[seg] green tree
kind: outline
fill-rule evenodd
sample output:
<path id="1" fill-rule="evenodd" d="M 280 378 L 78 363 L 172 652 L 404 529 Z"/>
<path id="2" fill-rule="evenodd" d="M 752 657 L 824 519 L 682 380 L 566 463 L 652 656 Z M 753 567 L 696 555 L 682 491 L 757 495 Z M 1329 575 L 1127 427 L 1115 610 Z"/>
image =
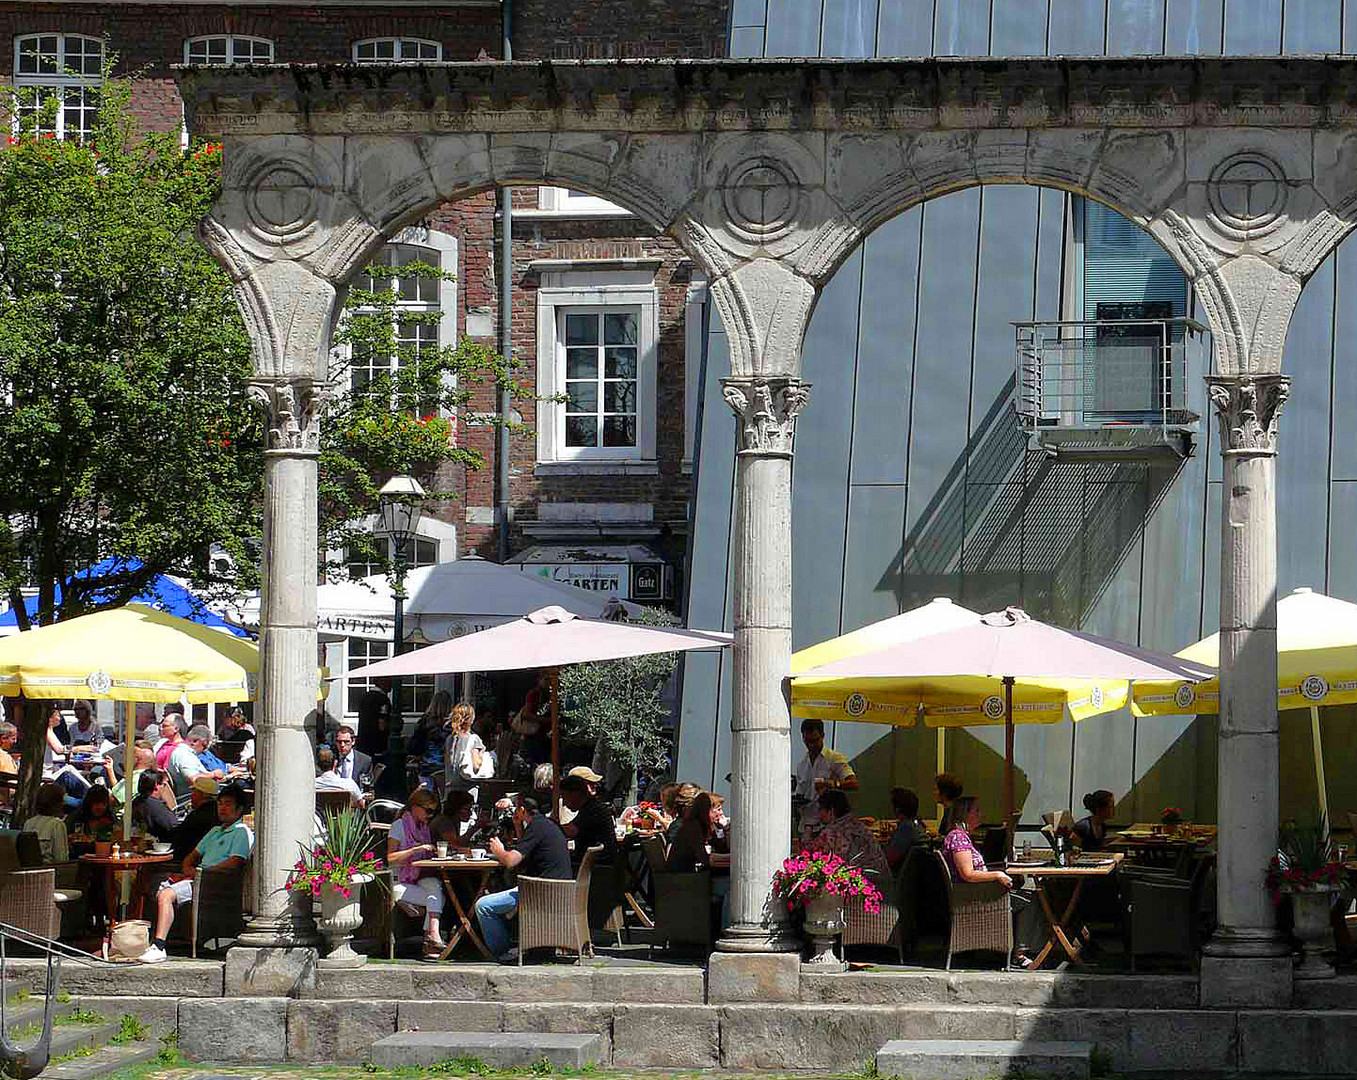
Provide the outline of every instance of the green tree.
<path id="1" fill-rule="evenodd" d="M 112 77 L 109 61 L 90 139 L 65 142 L 45 133 L 59 98 L 37 99 L 25 88 L 0 89 L 0 110 L 22 120 L 0 148 L 0 476 L 0 591 L 16 605 L 21 628 L 27 621 L 18 589 L 36 583 L 38 623 L 54 621 L 60 585 L 62 618 L 127 603 L 163 572 L 187 576 L 199 591 L 237 593 L 257 587 L 264 421 L 247 400 L 251 345 L 225 273 L 196 239 L 195 229 L 220 190 L 221 146 L 198 143 L 184 150 L 177 134 L 139 130 L 129 109 L 133 83 Z M 414 349 L 400 329 L 436 316 L 398 314 L 387 267 L 373 266 L 352 294 L 336 347 L 336 388 L 322 421 L 319 568 L 325 569 L 325 552 L 372 545 L 353 522 L 374 508 L 376 490 L 393 471 L 413 471 L 436 498 L 450 496 L 433 482 L 449 463 L 479 468 L 480 455 L 456 445 L 451 415 L 488 384 L 521 392 L 498 355 L 464 342 Z M 348 376 L 354 357 L 384 357 L 388 374 L 359 383 Z M 41 724 L 24 725 L 24 760 L 41 760 Z M 76 571 L 113 557 L 118 568 L 96 579 L 74 578 Z M 435 267 L 416 266 L 401 273 L 444 277 Z M 229 571 L 214 569 L 213 551 L 228 555 Z M 21 804 L 37 789 L 24 783 Z"/>
<path id="2" fill-rule="evenodd" d="M 671 714 L 663 699 L 663 689 L 677 667 L 678 653 L 663 653 L 626 659 L 574 665 L 560 669 L 561 714 L 565 721 L 564 733 L 571 738 L 595 743 L 594 768 L 602 774 L 609 763 L 632 775 L 633 784 L 637 768 L 656 769 L 664 767 L 670 750 L 670 737 L 665 725 Z M 666 627 L 679 625 L 679 620 L 666 610 L 646 607 L 632 621 L 646 626 Z"/>

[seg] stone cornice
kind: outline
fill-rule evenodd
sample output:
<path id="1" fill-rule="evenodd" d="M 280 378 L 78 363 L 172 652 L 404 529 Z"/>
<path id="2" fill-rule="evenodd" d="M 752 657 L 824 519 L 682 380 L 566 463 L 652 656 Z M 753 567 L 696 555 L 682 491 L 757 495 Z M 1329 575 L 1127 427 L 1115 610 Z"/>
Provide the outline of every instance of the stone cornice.
<path id="1" fill-rule="evenodd" d="M 1357 127 L 1357 57 L 1293 58 L 1021 58 L 858 60 L 630 60 L 364 65 L 276 65 L 175 68 L 194 132 L 207 135 L 300 132 L 542 131 L 618 129 L 636 132 L 893 129 L 898 130 L 1059 127 Z"/>

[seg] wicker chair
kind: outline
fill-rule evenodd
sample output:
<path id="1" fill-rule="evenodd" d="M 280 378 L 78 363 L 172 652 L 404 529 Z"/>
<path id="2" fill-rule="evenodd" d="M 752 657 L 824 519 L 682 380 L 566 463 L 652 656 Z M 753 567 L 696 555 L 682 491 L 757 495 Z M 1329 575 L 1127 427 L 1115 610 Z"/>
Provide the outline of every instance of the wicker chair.
<path id="1" fill-rule="evenodd" d="M 342 790 L 318 790 L 315 794 L 315 812 L 322 822 L 326 821 L 327 814 L 341 811 L 352 806 L 352 798 L 349 792 Z"/>
<path id="2" fill-rule="evenodd" d="M 896 945 L 900 961 L 904 963 L 904 952 L 900 913 L 897 897 L 897 884 L 894 878 L 882 874 L 878 871 L 868 870 L 863 872 L 868 881 L 879 889 L 883 898 L 880 911 L 875 914 L 868 913 L 860 903 L 849 902 L 845 906 L 845 926 L 841 940 L 844 954 L 850 945 Z"/>
<path id="3" fill-rule="evenodd" d="M 708 952 L 713 948 L 715 940 L 712 915 L 712 886 L 710 870 L 687 872 L 661 870 L 652 874 L 655 897 L 655 940 L 671 948 L 677 945 L 697 945 Z"/>
<path id="4" fill-rule="evenodd" d="M 234 870 L 204 870 L 200 865 L 196 870 L 194 878 L 194 898 L 190 906 L 190 921 L 189 930 L 191 955 L 196 959 L 199 942 L 219 942 L 226 939 L 235 940 L 245 928 L 244 905 L 244 887 L 249 863 L 244 867 Z"/>
<path id="5" fill-rule="evenodd" d="M 53 866 L 28 869 L 13 869 L 0 871 L 0 908 L 4 921 L 38 936 L 55 939 L 60 932 L 61 915 L 56 902 L 56 872 Z"/>
<path id="6" fill-rule="evenodd" d="M 595 846 L 585 852 L 574 881 L 537 878 L 520 875 L 518 879 L 519 965 L 523 963 L 523 955 L 531 949 L 551 947 L 574 949 L 580 961 L 587 955 L 593 955 L 588 918 L 588 900 L 593 864 L 603 847 Z"/>
<path id="7" fill-rule="evenodd" d="M 1121 894 L 1126 905 L 1125 931 L 1126 945 L 1133 973 L 1139 956 L 1170 956 L 1195 961 L 1205 937 L 1209 936 L 1208 902 L 1213 890 L 1214 861 L 1208 857 L 1198 859 L 1187 877 L 1164 873 L 1132 873 L 1124 875 Z"/>
<path id="8" fill-rule="evenodd" d="M 940 873 L 947 883 L 950 926 L 948 935 L 945 968 L 950 971 L 953 955 L 976 951 L 1000 952 L 1004 959 L 1004 970 L 1009 970 L 1014 943 L 1011 903 L 1008 891 L 996 882 L 970 883 L 953 881 L 943 853 L 931 852 Z"/>

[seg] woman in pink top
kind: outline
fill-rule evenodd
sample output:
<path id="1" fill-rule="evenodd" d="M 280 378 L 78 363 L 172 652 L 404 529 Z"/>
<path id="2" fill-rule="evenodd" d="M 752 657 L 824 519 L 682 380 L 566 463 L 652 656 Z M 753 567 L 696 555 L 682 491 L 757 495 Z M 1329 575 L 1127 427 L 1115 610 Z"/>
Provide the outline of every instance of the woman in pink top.
<path id="1" fill-rule="evenodd" d="M 1022 968 L 1030 967 L 1031 961 L 1026 955 L 1026 944 L 1040 939 L 1040 909 L 1030 894 L 1018 891 L 1012 878 L 1002 870 L 990 870 L 972 840 L 970 833 L 980 825 L 979 800 L 974 796 L 961 796 L 952 805 L 952 830 L 946 834 L 943 845 L 944 856 L 954 883 L 996 883 L 1009 892 L 1013 910 L 1015 947 L 1013 963 Z"/>

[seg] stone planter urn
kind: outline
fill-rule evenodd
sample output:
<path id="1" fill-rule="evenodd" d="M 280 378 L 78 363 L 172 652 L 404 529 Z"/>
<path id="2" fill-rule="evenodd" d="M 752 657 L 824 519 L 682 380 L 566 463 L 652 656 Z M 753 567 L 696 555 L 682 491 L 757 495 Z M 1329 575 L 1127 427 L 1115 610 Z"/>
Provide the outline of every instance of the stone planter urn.
<path id="1" fill-rule="evenodd" d="M 353 877 L 349 897 L 345 897 L 336 886 L 326 883 L 321 886 L 320 901 L 321 916 L 317 923 L 329 946 L 328 955 L 320 962 L 321 966 L 340 968 L 362 966 L 368 958 L 355 952 L 350 945 L 353 934 L 362 923 L 361 906 L 362 887 L 373 879 L 371 875 L 363 874 Z"/>
<path id="2" fill-rule="evenodd" d="M 1282 891 L 1291 894 L 1294 924 L 1293 932 L 1301 944 L 1302 956 L 1294 974 L 1297 979 L 1323 979 L 1334 978 L 1336 973 L 1332 964 L 1325 959 L 1323 953 L 1331 939 L 1330 913 L 1336 888 L 1327 884 L 1308 887 L 1284 886 Z"/>
<path id="3" fill-rule="evenodd" d="M 805 963 L 824 970 L 843 970 L 843 965 L 834 952 L 834 942 L 845 926 L 843 897 L 822 891 L 804 903 L 805 917 L 805 932 L 810 940 L 810 956 Z"/>

